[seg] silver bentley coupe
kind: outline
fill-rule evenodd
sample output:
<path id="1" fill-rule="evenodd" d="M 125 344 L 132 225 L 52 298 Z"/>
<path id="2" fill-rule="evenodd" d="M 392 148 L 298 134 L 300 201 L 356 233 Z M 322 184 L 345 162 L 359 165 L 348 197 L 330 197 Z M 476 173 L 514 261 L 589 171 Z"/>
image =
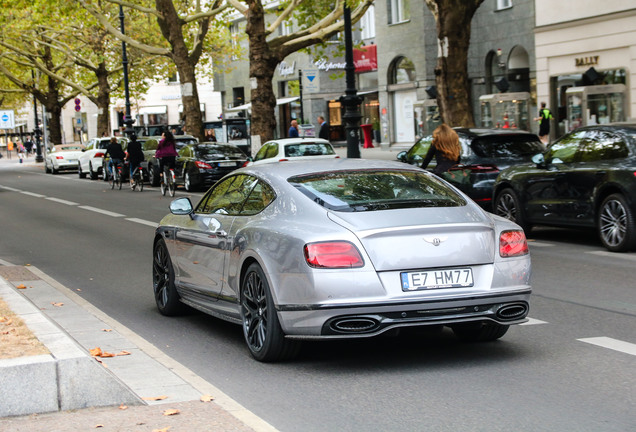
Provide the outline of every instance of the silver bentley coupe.
<path id="1" fill-rule="evenodd" d="M 399 162 L 355 159 L 333 159 L 256 165 L 239 169 L 219 180 L 195 206 L 185 197 L 172 201 L 169 213 L 157 227 L 153 244 L 153 288 L 157 306 L 162 315 L 178 315 L 186 305 L 242 326 L 248 349 L 256 360 L 268 362 L 290 359 L 297 354 L 302 340 L 371 337 L 410 326 L 449 326 L 462 341 L 493 341 L 503 336 L 511 325 L 525 322 L 529 307 L 531 266 L 525 234 L 518 224 L 486 212 L 462 193 L 431 173 Z"/>

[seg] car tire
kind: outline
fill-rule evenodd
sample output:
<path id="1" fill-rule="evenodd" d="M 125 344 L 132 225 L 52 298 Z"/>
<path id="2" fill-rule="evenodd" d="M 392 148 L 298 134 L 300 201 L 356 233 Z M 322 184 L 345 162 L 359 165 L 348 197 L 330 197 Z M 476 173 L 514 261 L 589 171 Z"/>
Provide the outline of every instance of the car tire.
<path id="1" fill-rule="evenodd" d="M 155 167 L 151 164 L 149 164 L 148 167 L 149 176 L 151 185 L 154 187 L 158 187 L 160 184 L 161 179 L 160 178 L 159 173 Z"/>
<path id="2" fill-rule="evenodd" d="M 191 179 L 189 173 L 186 172 L 184 178 L 184 186 L 185 190 L 189 192 L 193 192 L 195 189 L 194 185 L 192 184 Z"/>
<path id="3" fill-rule="evenodd" d="M 93 170 L 92 166 L 93 165 L 89 163 L 89 176 L 91 180 L 97 180 L 98 178 L 98 173 Z"/>
<path id="4" fill-rule="evenodd" d="M 83 172 L 80 164 L 78 162 L 78 176 L 81 180 L 82 179 L 86 178 L 86 173 Z"/>
<path id="5" fill-rule="evenodd" d="M 273 362 L 292 359 L 297 355 L 300 349 L 300 342 L 286 339 L 281 327 L 267 280 L 265 274 L 259 264 L 253 262 L 247 270 L 241 284 L 241 315 L 244 337 L 251 355 L 257 360 L 263 362 Z"/>
<path id="6" fill-rule="evenodd" d="M 161 239 L 156 242 L 153 252 L 153 268 L 152 272 L 153 282 L 153 291 L 157 307 L 161 314 L 167 316 L 173 316 L 178 315 L 184 311 L 185 306 L 181 301 L 174 282 L 174 270 L 165 240 Z"/>
<path id="7" fill-rule="evenodd" d="M 51 170 L 49 166 L 46 162 L 45 160 L 45 173 L 49 174 L 50 172 L 51 174 Z"/>
<path id="8" fill-rule="evenodd" d="M 506 218 L 514 222 L 523 228 L 525 232 L 530 232 L 531 226 L 526 221 L 520 201 L 516 193 L 510 188 L 505 188 L 497 194 L 494 204 L 494 213 L 499 216 Z"/>
<path id="9" fill-rule="evenodd" d="M 604 247 L 609 250 L 615 252 L 623 252 L 631 250 L 636 246 L 636 224 L 633 213 L 624 197 L 620 194 L 612 194 L 604 199 L 599 209 L 597 217 L 597 227 L 600 239 Z"/>
<path id="10" fill-rule="evenodd" d="M 51 171 L 53 175 L 57 175 L 59 172 L 59 170 L 55 168 L 55 167 L 52 163 L 51 170 Z"/>
<path id="11" fill-rule="evenodd" d="M 509 326 L 491 322 L 472 322 L 474 323 L 459 324 L 451 327 L 455 335 L 464 342 L 484 342 L 493 341 L 498 339 L 505 335 L 509 328 Z"/>

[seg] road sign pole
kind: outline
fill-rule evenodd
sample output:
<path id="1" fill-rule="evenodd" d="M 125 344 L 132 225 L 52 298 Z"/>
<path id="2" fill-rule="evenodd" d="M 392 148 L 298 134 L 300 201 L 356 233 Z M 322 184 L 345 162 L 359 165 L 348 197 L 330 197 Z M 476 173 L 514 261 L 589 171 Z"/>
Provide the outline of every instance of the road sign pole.
<path id="1" fill-rule="evenodd" d="M 305 123 L 304 113 L 303 106 L 303 78 L 302 71 L 303 70 L 299 69 L 299 92 L 300 112 L 300 123 L 303 124 Z"/>

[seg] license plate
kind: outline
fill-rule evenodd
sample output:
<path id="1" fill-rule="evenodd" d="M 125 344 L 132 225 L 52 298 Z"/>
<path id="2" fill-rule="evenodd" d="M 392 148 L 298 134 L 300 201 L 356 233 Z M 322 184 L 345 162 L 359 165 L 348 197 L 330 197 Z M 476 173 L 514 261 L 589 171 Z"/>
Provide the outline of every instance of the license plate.
<path id="1" fill-rule="evenodd" d="M 219 165 L 219 167 L 232 167 L 236 166 L 236 163 L 234 162 L 220 162 Z"/>
<path id="2" fill-rule="evenodd" d="M 76 163 L 77 161 L 78 160 L 70 159 L 65 160 L 69 163 Z"/>
<path id="3" fill-rule="evenodd" d="M 474 285 L 472 270 L 471 268 L 454 268 L 456 269 L 432 270 L 427 271 L 405 272 L 401 272 L 402 291 L 408 291 L 424 290 L 446 288 L 469 287 Z"/>

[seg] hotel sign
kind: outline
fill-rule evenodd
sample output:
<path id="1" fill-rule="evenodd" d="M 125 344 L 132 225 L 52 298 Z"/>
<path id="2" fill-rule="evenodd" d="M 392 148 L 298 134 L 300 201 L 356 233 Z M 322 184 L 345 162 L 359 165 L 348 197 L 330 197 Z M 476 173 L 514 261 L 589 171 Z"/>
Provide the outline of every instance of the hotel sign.
<path id="1" fill-rule="evenodd" d="M 599 57 L 600 56 L 587 56 L 589 57 L 585 57 L 575 58 L 575 64 L 577 67 L 580 66 L 591 66 L 598 65 Z"/>

